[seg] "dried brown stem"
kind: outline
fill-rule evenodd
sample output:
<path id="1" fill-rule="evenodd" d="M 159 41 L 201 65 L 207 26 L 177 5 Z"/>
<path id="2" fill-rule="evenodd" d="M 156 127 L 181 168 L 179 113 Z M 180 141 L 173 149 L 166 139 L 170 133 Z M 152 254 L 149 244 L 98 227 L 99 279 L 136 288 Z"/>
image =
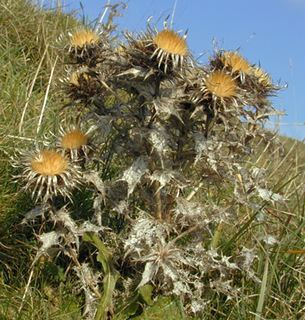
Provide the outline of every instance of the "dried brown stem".
<path id="1" fill-rule="evenodd" d="M 161 220 L 163 219 L 162 214 L 162 203 L 161 199 L 160 184 L 158 181 L 155 181 L 153 184 L 154 195 L 155 205 L 155 218 L 159 220 Z"/>

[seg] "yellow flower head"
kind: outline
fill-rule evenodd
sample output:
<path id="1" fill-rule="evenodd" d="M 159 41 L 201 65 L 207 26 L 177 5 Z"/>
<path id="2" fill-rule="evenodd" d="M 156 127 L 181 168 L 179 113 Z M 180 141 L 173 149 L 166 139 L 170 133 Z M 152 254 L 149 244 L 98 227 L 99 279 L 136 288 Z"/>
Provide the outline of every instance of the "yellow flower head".
<path id="1" fill-rule="evenodd" d="M 68 166 L 68 163 L 66 159 L 60 154 L 55 151 L 51 150 L 42 150 L 33 160 L 32 158 L 31 165 L 32 171 L 36 173 L 37 174 L 44 176 L 54 176 L 59 175 L 65 172 Z"/>
<path id="2" fill-rule="evenodd" d="M 167 53 L 168 54 L 183 56 L 187 55 L 188 51 L 188 48 L 185 39 L 175 32 L 174 31 L 165 29 L 157 33 L 158 34 L 154 37 L 153 42 L 157 47 L 159 49 Z"/>
<path id="3" fill-rule="evenodd" d="M 23 179 L 26 183 L 24 190 L 32 190 L 32 196 L 36 201 L 40 199 L 45 202 L 57 195 L 60 195 L 64 197 L 70 197 L 71 191 L 76 185 L 80 183 L 80 178 L 79 167 L 69 162 L 67 158 L 60 153 L 54 150 L 42 149 L 44 150 L 37 150 L 33 152 L 24 154 L 23 159 L 17 163 L 23 168 L 23 172 L 19 177 Z"/>
<path id="4" fill-rule="evenodd" d="M 272 85 L 272 81 L 269 75 L 262 69 L 258 67 L 254 67 L 256 68 L 252 68 L 253 75 L 255 76 L 260 84 L 266 87 L 271 87 Z"/>
<path id="5" fill-rule="evenodd" d="M 252 68 L 248 61 L 245 59 L 239 54 L 235 52 L 234 52 L 226 51 L 228 52 L 224 52 L 221 58 L 222 61 L 225 67 L 229 67 L 232 71 L 232 73 L 237 72 L 242 72 L 246 74 L 251 72 Z"/>
<path id="6" fill-rule="evenodd" d="M 64 149 L 79 149 L 83 146 L 87 145 L 88 141 L 88 138 L 86 134 L 81 131 L 77 129 L 74 129 L 64 134 L 61 140 L 61 147 Z"/>
<path id="7" fill-rule="evenodd" d="M 237 87 L 236 83 L 232 77 L 222 71 L 214 71 L 209 75 L 205 81 L 206 90 L 213 95 L 219 98 L 232 98 L 236 95 L 237 91 Z"/>
<path id="8" fill-rule="evenodd" d="M 85 46 L 98 43 L 99 39 L 98 35 L 94 32 L 93 31 L 84 29 L 73 34 L 70 40 L 70 45 L 73 47 L 85 47 Z"/>

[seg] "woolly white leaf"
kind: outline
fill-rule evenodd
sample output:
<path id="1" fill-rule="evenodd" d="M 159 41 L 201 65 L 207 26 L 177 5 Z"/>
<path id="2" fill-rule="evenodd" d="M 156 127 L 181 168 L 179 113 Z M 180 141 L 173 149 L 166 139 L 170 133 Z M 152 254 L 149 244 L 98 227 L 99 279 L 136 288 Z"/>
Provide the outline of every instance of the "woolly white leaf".
<path id="1" fill-rule="evenodd" d="M 151 129 L 149 138 L 155 150 L 160 154 L 162 154 L 166 152 L 168 148 L 168 136 L 164 128 L 160 127 L 160 128 Z"/>
<path id="2" fill-rule="evenodd" d="M 161 116 L 166 120 L 171 116 L 175 116 L 177 118 L 183 123 L 183 121 L 180 115 L 176 105 L 175 100 L 174 100 L 170 98 L 162 98 L 156 99 L 153 102 L 154 106 L 158 115 Z"/>
<path id="3" fill-rule="evenodd" d="M 178 295 L 176 296 L 180 296 L 182 294 L 186 294 L 190 292 L 190 289 L 188 285 L 186 285 L 188 284 L 182 281 L 178 280 L 173 283 L 174 288 L 173 289 L 173 294 Z"/>
<path id="4" fill-rule="evenodd" d="M 137 158 L 134 162 L 128 169 L 124 171 L 123 176 L 120 180 L 125 180 L 128 184 L 128 196 L 130 196 L 134 190 L 134 189 L 139 182 L 142 176 L 146 173 L 148 165 L 145 158 L 141 156 Z"/>
<path id="5" fill-rule="evenodd" d="M 77 232 L 77 226 L 75 222 L 71 217 L 69 213 L 66 209 L 67 208 L 61 208 L 60 210 L 55 213 L 54 218 L 53 218 L 55 222 L 61 222 L 72 234 L 76 234 Z"/>
<path id="6" fill-rule="evenodd" d="M 183 198 L 177 198 L 176 200 L 176 204 L 175 213 L 176 215 L 189 216 L 199 216 L 203 214 L 204 210 L 204 208 L 199 203 L 191 202 Z"/>
<path id="7" fill-rule="evenodd" d="M 84 233 L 88 232 L 92 232 L 97 233 L 105 229 L 104 227 L 95 225 L 88 221 L 86 221 L 80 226 L 79 226 L 77 231 L 78 233 L 78 235 L 83 236 Z"/>
<path id="8" fill-rule="evenodd" d="M 207 148 L 206 138 L 204 134 L 202 133 L 194 133 L 193 137 L 195 142 L 195 146 L 196 156 L 195 163 L 197 163 L 200 159 L 201 158 L 203 153 Z"/>
<path id="9" fill-rule="evenodd" d="M 42 244 L 40 248 L 39 248 L 37 252 L 33 263 L 35 263 L 42 255 L 47 254 L 48 254 L 48 252 L 51 248 L 53 246 L 59 245 L 62 234 L 58 232 L 54 231 L 50 231 L 52 232 L 44 233 L 38 236 L 38 240 L 42 242 Z"/>
<path id="10" fill-rule="evenodd" d="M 122 202 L 121 200 L 113 210 L 122 215 L 125 215 L 128 211 L 128 202 L 124 200 L 122 200 Z"/>
<path id="11" fill-rule="evenodd" d="M 274 202 L 284 201 L 285 199 L 284 197 L 277 193 L 274 193 L 273 191 L 266 189 L 258 187 L 256 187 L 256 191 L 257 190 L 259 195 L 263 200 L 268 201 L 276 201 Z"/>
<path id="12" fill-rule="evenodd" d="M 75 271 L 79 279 L 80 289 L 84 291 L 85 295 L 85 302 L 84 315 L 88 319 L 94 319 L 97 308 L 97 300 L 98 298 L 94 292 L 98 292 L 98 286 L 101 277 L 101 273 L 95 272 L 91 269 L 87 263 L 82 263 L 82 264 L 73 268 Z M 91 289 L 95 289 L 94 291 Z"/>
<path id="13" fill-rule="evenodd" d="M 49 209 L 48 207 L 44 206 L 36 206 L 36 207 L 32 209 L 25 214 L 25 216 L 21 222 L 21 224 L 25 224 L 29 221 L 34 221 L 37 217 L 41 216 L 43 217 L 45 212 Z"/>
<path id="14" fill-rule="evenodd" d="M 170 279 L 173 283 L 177 281 L 179 279 L 179 275 L 176 269 L 169 264 L 165 263 L 163 263 L 161 264 L 164 275 Z"/>
<path id="15" fill-rule="evenodd" d="M 279 242 L 275 237 L 270 235 L 266 235 L 266 236 L 259 238 L 268 245 L 272 246 L 273 245 L 277 244 Z"/>
<path id="16" fill-rule="evenodd" d="M 128 76 L 130 75 L 134 77 L 135 78 L 139 77 L 143 77 L 143 78 L 145 77 L 147 73 L 145 69 L 138 67 L 133 67 L 135 68 L 131 68 L 119 74 L 118 73 L 118 77 L 128 75 Z"/>
<path id="17" fill-rule="evenodd" d="M 152 175 L 149 177 L 152 182 L 157 181 L 158 181 L 160 185 L 159 190 L 160 190 L 169 183 L 169 182 L 174 180 L 174 181 L 178 183 L 178 185 L 180 188 L 184 188 L 187 184 L 187 180 L 186 182 L 182 177 L 180 177 L 178 173 L 172 170 L 162 170 L 164 171 L 155 170 Z"/>
<path id="18" fill-rule="evenodd" d="M 228 300 L 229 299 L 230 299 L 238 297 L 239 292 L 239 288 L 235 288 L 231 285 L 232 281 L 233 280 L 229 280 L 225 281 L 221 278 L 214 281 L 211 281 L 210 284 L 211 288 L 215 290 L 216 292 L 220 292 L 226 295 Z"/>
<path id="19" fill-rule="evenodd" d="M 146 284 L 153 279 L 158 270 L 158 267 L 156 263 L 152 262 L 147 262 L 145 266 L 144 272 L 143 272 L 141 281 L 138 286 L 138 288 L 145 285 Z"/>
<path id="20" fill-rule="evenodd" d="M 101 226 L 102 224 L 102 212 L 101 205 L 104 203 L 105 197 L 100 194 L 98 194 L 94 199 L 93 203 L 94 215 L 95 220 L 98 225 Z"/>
<path id="21" fill-rule="evenodd" d="M 229 261 L 230 257 L 226 256 L 222 256 L 222 260 L 221 260 L 225 265 L 227 267 L 231 269 L 239 269 L 237 265 L 236 264 Z"/>
<path id="22" fill-rule="evenodd" d="M 87 182 L 92 183 L 101 194 L 105 199 L 105 186 L 103 180 L 99 177 L 98 172 L 89 172 L 84 174 L 83 177 Z"/>
<path id="23" fill-rule="evenodd" d="M 58 245 L 59 244 L 59 240 L 62 234 L 55 231 L 51 231 L 51 232 L 40 234 L 42 235 L 38 236 L 39 241 L 43 242 L 42 243 L 42 245 L 39 250 L 40 251 L 46 251 L 54 245 Z"/>
<path id="24" fill-rule="evenodd" d="M 128 237 L 125 241 L 124 249 L 127 254 L 124 255 L 135 254 L 137 258 L 140 254 L 144 254 L 144 255 L 149 253 L 151 248 L 157 243 L 165 243 L 165 237 L 167 233 L 167 229 L 165 224 L 162 224 L 157 221 L 146 218 L 139 218 L 135 223 Z"/>

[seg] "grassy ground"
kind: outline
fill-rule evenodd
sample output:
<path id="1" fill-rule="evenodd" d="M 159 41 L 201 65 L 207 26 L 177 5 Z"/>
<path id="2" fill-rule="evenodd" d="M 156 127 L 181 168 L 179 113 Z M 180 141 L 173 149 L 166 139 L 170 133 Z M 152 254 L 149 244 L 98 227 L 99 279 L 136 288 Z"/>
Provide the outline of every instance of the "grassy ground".
<path id="1" fill-rule="evenodd" d="M 73 18 L 58 11 L 48 12 L 35 9 L 23 0 L 0 0 L 0 63 L 2 71 L 0 75 L 0 206 L 0 319 L 81 319 L 82 298 L 75 294 L 73 280 L 66 275 L 63 269 L 49 261 L 43 261 L 35 268 L 32 282 L 22 310 L 18 313 L 29 275 L 28 270 L 35 253 L 37 242 L 31 229 L 20 224 L 24 213 L 33 206 L 27 195 L 18 192 L 17 187 L 10 182 L 13 171 L 10 158 L 17 148 L 23 148 L 34 140 L 39 140 L 45 132 L 57 126 L 57 111 L 63 104 L 63 98 L 58 92 L 56 81 L 63 73 L 63 58 L 57 48 L 57 40 L 60 35 L 76 27 L 77 23 Z M 258 165 L 266 168 L 270 186 L 288 199 L 285 205 L 266 208 L 268 223 L 263 227 L 259 224 L 248 224 L 251 218 L 236 223 L 236 230 L 224 230 L 224 247 L 239 245 L 242 237 L 242 241 L 253 240 L 259 249 L 259 258 L 256 267 L 256 276 L 263 281 L 260 285 L 249 284 L 246 279 L 242 279 L 242 299 L 224 301 L 223 297 L 215 296 L 205 319 L 305 319 L 305 256 L 304 252 L 305 246 L 305 197 L 304 190 L 305 145 L 290 138 L 281 138 L 281 143 L 277 148 L 260 144 L 255 159 Z M 270 252 L 261 240 L 261 236 L 272 231 L 279 241 Z M 42 113 L 44 104 L 46 110 Z"/>

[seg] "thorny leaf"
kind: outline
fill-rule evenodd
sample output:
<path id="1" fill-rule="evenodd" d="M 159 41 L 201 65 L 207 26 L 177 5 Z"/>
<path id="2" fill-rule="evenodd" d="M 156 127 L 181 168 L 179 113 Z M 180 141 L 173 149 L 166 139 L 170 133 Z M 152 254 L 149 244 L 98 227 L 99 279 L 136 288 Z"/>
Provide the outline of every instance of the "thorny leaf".
<path id="1" fill-rule="evenodd" d="M 170 98 L 158 98 L 160 99 L 155 99 L 153 102 L 153 104 L 156 110 L 157 115 L 158 115 L 164 119 L 162 120 L 167 120 L 169 117 L 174 116 L 178 119 L 179 119 L 182 124 L 183 122 L 176 105 L 175 100 L 174 101 Z"/>
<path id="2" fill-rule="evenodd" d="M 61 236 L 62 238 L 62 233 L 60 233 L 56 231 L 50 231 L 52 232 L 44 233 L 38 236 L 39 241 L 43 242 L 42 243 L 41 247 L 37 250 L 39 251 L 37 252 L 33 263 L 35 263 L 42 255 L 47 254 L 51 247 L 59 245 L 60 241 Z"/>
<path id="3" fill-rule="evenodd" d="M 258 187 L 256 187 L 257 190 L 259 195 L 262 199 L 266 201 L 277 202 L 281 202 L 285 201 L 285 198 L 279 194 L 277 193 L 275 193 L 270 190 Z"/>
<path id="4" fill-rule="evenodd" d="M 45 206 L 40 205 L 42 206 L 37 206 L 32 209 L 26 213 L 24 218 L 22 219 L 21 224 L 25 224 L 29 222 L 27 221 L 34 221 L 37 217 L 41 216 L 44 217 L 44 213 L 48 211 L 49 209 L 49 207 L 44 205 Z"/>
<path id="5" fill-rule="evenodd" d="M 172 181 L 175 181 L 179 187 L 181 189 L 187 186 L 187 181 L 184 181 L 186 180 L 182 178 L 180 174 L 172 170 L 165 170 L 161 171 L 157 170 L 153 172 L 149 177 L 152 182 L 157 181 L 159 182 L 160 186 L 158 190 L 159 191 L 160 190 L 167 185 Z"/>
<path id="6" fill-rule="evenodd" d="M 145 157 L 140 155 L 128 169 L 124 171 L 122 178 L 119 180 L 125 180 L 128 184 L 128 197 L 133 193 L 134 189 L 136 186 L 140 181 L 142 177 L 146 172 L 148 168 L 148 165 Z"/>
<path id="7" fill-rule="evenodd" d="M 159 269 L 157 264 L 153 262 L 147 262 L 145 265 L 145 267 L 144 272 L 143 272 L 141 281 L 138 286 L 138 288 L 142 287 L 143 286 L 152 280 L 155 276 L 158 270 Z"/>
<path id="8" fill-rule="evenodd" d="M 79 281 L 80 288 L 79 289 L 84 291 L 85 295 L 85 306 L 83 314 L 88 319 L 93 319 L 96 313 L 98 296 L 95 294 L 99 291 L 98 284 L 100 283 L 101 273 L 94 271 L 90 267 L 87 263 L 83 263 L 80 265 L 74 266 L 73 270 L 74 269 L 78 277 Z"/>
<path id="9" fill-rule="evenodd" d="M 157 127 L 149 131 L 150 132 L 149 139 L 152 144 L 154 149 L 161 155 L 165 153 L 168 149 L 168 136 L 164 128 L 162 127 Z"/>
<path id="10" fill-rule="evenodd" d="M 131 68 L 117 75 L 118 77 L 127 76 L 125 75 L 130 75 L 134 78 L 139 78 L 137 77 L 145 78 L 145 77 L 147 74 L 146 70 L 144 68 L 138 67 L 133 67 L 135 68 Z"/>
<path id="11" fill-rule="evenodd" d="M 100 226 L 102 226 L 102 209 L 101 207 L 103 203 L 104 205 L 105 197 L 99 194 L 94 198 L 93 205 L 94 213 L 94 217 L 96 221 L 96 223 Z"/>
<path id="12" fill-rule="evenodd" d="M 125 256 L 131 255 L 132 257 L 137 258 L 141 255 L 149 254 L 151 248 L 158 242 L 165 243 L 165 238 L 168 232 L 168 229 L 166 225 L 152 219 L 144 217 L 141 217 L 135 221 L 132 229 L 128 237 L 125 241 L 124 246 Z"/>
<path id="13" fill-rule="evenodd" d="M 105 186 L 103 181 L 99 176 L 98 172 L 92 171 L 84 174 L 83 173 L 83 177 L 85 180 L 86 181 L 93 184 L 100 193 L 103 198 L 105 198 Z"/>
<path id="14" fill-rule="evenodd" d="M 119 202 L 115 208 L 113 208 L 113 210 L 122 215 L 124 215 L 128 213 L 128 202 L 124 200 L 123 200 Z"/>
<path id="15" fill-rule="evenodd" d="M 240 290 L 239 288 L 236 288 L 231 285 L 232 281 L 233 280 L 228 280 L 224 281 L 222 278 L 213 281 L 210 281 L 210 285 L 216 292 L 220 292 L 226 295 L 228 299 L 238 298 Z"/>

